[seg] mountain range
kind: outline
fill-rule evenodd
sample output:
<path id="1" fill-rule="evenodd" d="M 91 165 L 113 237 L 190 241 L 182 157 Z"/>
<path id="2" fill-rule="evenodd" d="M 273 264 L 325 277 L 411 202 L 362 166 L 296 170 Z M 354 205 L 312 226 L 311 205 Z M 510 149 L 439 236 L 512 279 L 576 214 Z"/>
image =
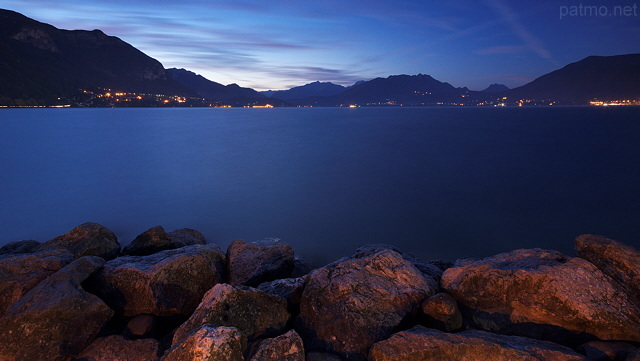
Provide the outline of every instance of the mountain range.
<path id="1" fill-rule="evenodd" d="M 529 83 L 514 89 L 495 83 L 482 91 L 471 91 L 465 87 L 458 88 L 427 75 L 396 75 L 359 82 L 349 87 L 323 82 L 315 82 L 287 90 L 259 92 L 233 84 L 223 85 L 184 69 L 165 69 L 162 64 L 119 38 L 107 35 L 99 30 L 62 30 L 26 17 L 16 12 L 0 9 L 0 105 L 50 105 L 64 103 L 82 104 L 88 97 L 81 94 L 97 94 L 110 90 L 133 94 L 150 94 L 157 97 L 155 103 L 140 103 L 139 105 L 165 105 L 169 100 L 160 101 L 160 95 L 180 97 L 180 103 L 191 105 L 260 105 L 269 104 L 279 106 L 412 105 L 463 104 L 467 105 L 490 104 L 507 99 L 509 104 L 525 100 L 531 104 L 545 103 L 585 104 L 592 100 L 640 99 L 640 54 L 612 56 L 591 56 L 540 77 Z M 190 104 L 186 99 L 199 99 Z"/>

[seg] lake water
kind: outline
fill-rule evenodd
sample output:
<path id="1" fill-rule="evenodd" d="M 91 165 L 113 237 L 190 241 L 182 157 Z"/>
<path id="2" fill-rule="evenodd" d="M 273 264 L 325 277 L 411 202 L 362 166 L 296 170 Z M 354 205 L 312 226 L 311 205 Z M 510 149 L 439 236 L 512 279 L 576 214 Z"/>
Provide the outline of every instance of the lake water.
<path id="1" fill-rule="evenodd" d="M 507 250 L 526 247 L 552 248 L 573 255 L 573 239 L 581 233 L 602 234 L 640 248 L 640 108 L 406 108 L 142 109 L 0 109 L 0 244 L 25 239 L 47 241 L 86 221 L 99 222 L 115 232 L 123 246 L 149 227 L 160 225 L 169 230 L 186 227 L 197 229 L 224 249 L 232 239 L 255 240 L 266 237 L 278 237 L 292 244 L 298 254 L 318 265 L 352 253 L 360 244 L 387 243 L 427 259 L 450 259 L 488 256 Z"/>

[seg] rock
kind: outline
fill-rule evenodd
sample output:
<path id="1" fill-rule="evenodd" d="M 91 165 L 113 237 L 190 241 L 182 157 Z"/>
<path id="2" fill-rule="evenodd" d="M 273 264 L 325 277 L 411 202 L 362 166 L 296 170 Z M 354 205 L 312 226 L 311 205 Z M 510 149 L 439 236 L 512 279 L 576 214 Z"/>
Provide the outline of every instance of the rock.
<path id="1" fill-rule="evenodd" d="M 418 361 L 427 360 L 450 361 L 478 361 L 489 360 L 530 361 L 535 360 L 556 361 L 587 361 L 587 359 L 568 348 L 550 342 L 528 339 L 523 337 L 498 335 L 476 330 L 469 330 L 454 334 L 446 333 L 436 330 L 417 326 L 409 330 L 397 333 L 387 340 L 376 343 L 372 348 L 369 357 L 369 361 Z"/>
<path id="2" fill-rule="evenodd" d="M 262 240 L 248 243 L 241 240 L 235 240 L 228 246 L 227 255 L 227 266 L 229 279 L 229 283 L 233 285 L 239 285 L 256 286 L 261 283 L 281 278 L 289 278 L 292 272 L 295 260 L 294 251 L 290 245 L 285 242 L 275 238 L 267 238 Z"/>
<path id="3" fill-rule="evenodd" d="M 247 345 L 247 339 L 245 335 L 237 329 L 232 327 L 215 327 L 208 325 L 203 325 L 186 337 L 184 341 L 174 346 L 164 354 L 166 355 L 160 361 L 244 361 L 243 354 Z"/>
<path id="4" fill-rule="evenodd" d="M 442 287 L 468 310 L 475 325 L 486 330 L 550 340 L 567 344 L 581 343 L 597 337 L 603 340 L 640 341 L 640 310 L 622 290 L 619 285 L 592 264 L 580 258 L 569 258 L 556 251 L 547 251 L 538 249 L 512 251 L 477 261 L 466 261 L 446 270 L 442 279 Z"/>
<path id="5" fill-rule="evenodd" d="M 0 360 L 70 360 L 79 353 L 90 343 L 113 314 L 112 310 L 99 298 L 83 290 L 81 283 L 104 264 L 104 259 L 97 257 L 81 257 L 50 276 L 28 292 L 17 302 L 11 306 L 0 320 Z"/>
<path id="6" fill-rule="evenodd" d="M 97 256 L 109 260 L 113 259 L 118 256 L 120 250 L 120 246 L 114 233 L 102 225 L 95 223 L 87 222 L 76 227 L 68 233 L 50 240 L 44 243 L 37 248 L 39 251 L 60 249 L 67 249 L 77 258 L 85 256 Z"/>
<path id="7" fill-rule="evenodd" d="M 294 263 L 292 271 L 290 277 L 292 278 L 296 278 L 304 276 L 311 272 L 313 268 L 310 263 L 305 260 L 301 258 L 296 257 L 294 261 Z"/>
<path id="8" fill-rule="evenodd" d="M 632 247 L 610 239 L 601 236 L 587 235 L 580 236 L 575 240 L 578 257 L 584 258 L 598 267 L 601 271 L 621 284 L 625 289 L 635 300 L 638 305 L 640 305 L 640 252 Z"/>
<path id="9" fill-rule="evenodd" d="M 0 248 L 0 255 L 11 254 L 16 254 L 31 253 L 36 251 L 36 249 L 42 244 L 38 241 L 32 240 L 24 240 L 22 241 L 12 242 L 7 244 Z"/>
<path id="10" fill-rule="evenodd" d="M 165 250 L 169 250 L 194 245 L 205 245 L 206 241 L 203 235 L 199 232 L 195 230 L 186 228 L 172 231 L 168 234 L 160 225 L 147 230 L 138 236 L 128 245 L 122 250 L 122 255 L 137 256 L 144 256 L 153 254 Z"/>
<path id="11" fill-rule="evenodd" d="M 625 361 L 640 361 L 640 349 L 638 349 L 634 352 L 629 353 Z"/>
<path id="12" fill-rule="evenodd" d="M 320 352 L 311 352 L 307 354 L 307 356 L 306 361 L 342 361 L 342 360 L 339 356 L 328 353 Z"/>
<path id="13" fill-rule="evenodd" d="M 205 324 L 209 324 L 214 327 L 221 326 L 228 326 L 237 328 L 248 337 L 249 342 L 259 337 L 267 337 L 276 335 L 285 327 L 289 319 L 289 314 L 287 310 L 287 304 L 285 300 L 248 287 L 236 287 L 226 284 L 218 284 L 206 293 L 202 301 L 191 317 L 176 330 L 173 339 L 173 345 L 181 342 L 192 332 Z"/>
<path id="14" fill-rule="evenodd" d="M 152 336 L 151 335 L 154 327 L 156 323 L 155 317 L 151 315 L 138 315 L 129 320 L 125 329 L 125 335 L 134 338 L 140 338 Z"/>
<path id="15" fill-rule="evenodd" d="M 260 284 L 257 289 L 271 295 L 283 298 L 288 302 L 290 306 L 295 306 L 300 304 L 304 287 L 306 283 L 306 277 L 298 277 L 300 278 L 280 279 Z"/>
<path id="16" fill-rule="evenodd" d="M 248 361 L 305 361 L 305 355 L 303 342 L 299 335 L 294 330 L 290 330 L 289 332 L 275 338 L 267 339 L 261 342 L 260 343 L 256 352 Z"/>
<path id="17" fill-rule="evenodd" d="M 413 255 L 404 253 L 394 246 L 382 244 L 373 244 L 359 247 L 353 257 L 357 258 L 361 258 L 375 254 L 383 250 L 391 250 L 400 254 L 403 258 L 409 262 L 421 272 L 422 272 L 432 288 L 437 289 L 439 288 L 439 281 L 443 272 L 438 266 L 423 260 Z M 439 265 L 440 261 L 434 261 Z"/>
<path id="18" fill-rule="evenodd" d="M 426 326 L 448 332 L 454 331 L 463 327 L 463 319 L 455 299 L 449 295 L 444 293 L 438 293 L 423 302 L 421 306 L 422 315 Z"/>
<path id="19" fill-rule="evenodd" d="M 577 348 L 578 352 L 586 356 L 590 361 L 615 361 L 627 359 L 628 355 L 635 352 L 636 348 L 630 344 L 618 342 L 591 341 L 585 344 L 584 344 Z"/>
<path id="20" fill-rule="evenodd" d="M 398 253 L 392 250 L 384 249 L 376 253 L 359 258 L 343 259 L 312 272 L 307 279 L 307 283 L 303 292 L 296 328 L 305 341 L 305 345 L 309 351 L 325 351 L 339 354 L 346 359 L 362 360 L 374 343 L 390 336 L 406 317 L 417 311 L 422 301 L 436 292 L 421 272 Z"/>
<path id="21" fill-rule="evenodd" d="M 30 290 L 35 287 L 43 280 L 73 261 L 73 255 L 69 252 L 65 250 L 54 250 L 28 254 L 17 254 L 9 256 L 7 255 L 0 260 L 0 317 L 4 314 L 8 308 L 20 299 Z"/>
<path id="22" fill-rule="evenodd" d="M 158 361 L 159 345 L 158 341 L 151 339 L 127 340 L 121 336 L 117 335 L 98 338 L 93 342 L 77 357 L 75 361 Z"/>
<path id="23" fill-rule="evenodd" d="M 117 312 L 126 316 L 134 316 L 142 314 L 151 314 L 159 316 L 180 315 L 188 315 L 195 310 L 206 291 L 222 280 L 222 273 L 224 269 L 224 254 L 216 245 L 194 245 L 176 249 L 163 251 L 146 256 L 122 256 L 106 263 L 104 269 L 93 277 L 90 282 L 92 291 L 99 295 Z"/>

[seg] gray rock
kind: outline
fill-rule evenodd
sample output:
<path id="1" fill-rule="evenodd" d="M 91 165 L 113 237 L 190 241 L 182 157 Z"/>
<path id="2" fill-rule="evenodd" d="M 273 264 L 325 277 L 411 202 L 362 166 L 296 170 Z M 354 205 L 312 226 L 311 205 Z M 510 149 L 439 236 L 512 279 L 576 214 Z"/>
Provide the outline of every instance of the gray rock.
<path id="1" fill-rule="evenodd" d="M 218 284 L 206 293 L 202 301 L 191 317 L 176 330 L 173 339 L 173 345 L 180 343 L 191 333 L 206 324 L 216 327 L 221 326 L 235 327 L 248 337 L 249 342 L 259 337 L 268 337 L 277 334 L 285 328 L 290 316 L 287 310 L 287 304 L 285 300 L 248 287 L 236 287 L 226 284 Z"/>
<path id="2" fill-rule="evenodd" d="M 454 334 L 446 333 L 436 330 L 417 326 L 409 330 L 397 333 L 387 340 L 376 343 L 372 348 L 369 357 L 369 361 L 420 361 L 427 360 L 450 361 L 478 361 L 493 360 L 526 361 L 540 360 L 551 361 L 587 361 L 587 359 L 568 348 L 550 342 L 528 339 L 523 337 L 498 335 L 476 330 L 469 330 Z"/>
<path id="3" fill-rule="evenodd" d="M 384 249 L 374 254 L 341 260 L 314 271 L 308 276 L 300 306 L 300 313 L 296 325 L 296 329 L 305 341 L 308 351 L 322 351 L 335 353 L 346 359 L 363 360 L 374 343 L 390 336 L 405 318 L 418 310 L 422 301 L 436 293 L 431 284 L 419 270 L 395 251 Z"/>
<path id="4" fill-rule="evenodd" d="M 588 235 L 580 235 L 575 241 L 578 256 L 587 260 L 595 265 L 604 273 L 618 282 L 624 287 L 626 292 L 635 299 L 636 303 L 640 306 L 640 252 L 634 248 L 625 244 L 600 236 Z"/>
<path id="5" fill-rule="evenodd" d="M 150 339 L 128 340 L 118 335 L 111 335 L 113 336 L 102 337 L 95 340 L 79 355 L 75 361 L 154 361 L 158 360 L 159 346 L 158 340 Z"/>
<path id="6" fill-rule="evenodd" d="M 44 243 L 36 249 L 40 251 L 60 249 L 67 249 L 77 258 L 85 256 L 97 256 L 107 260 L 117 257 L 120 251 L 120 246 L 114 233 L 105 227 L 97 223 L 87 222 L 76 227 L 68 233 L 55 238 Z"/>
<path id="7" fill-rule="evenodd" d="M 36 252 L 36 249 L 42 244 L 38 241 L 32 240 L 24 240 L 20 241 L 8 243 L 2 247 L 0 247 L 0 255 L 11 254 L 20 254 Z"/>
<path id="8" fill-rule="evenodd" d="M 271 295 L 283 298 L 288 302 L 290 306 L 295 306 L 300 304 L 304 287 L 306 283 L 306 277 L 298 277 L 300 278 L 280 279 L 260 284 L 257 289 Z"/>
<path id="9" fill-rule="evenodd" d="M 421 306 L 422 316 L 426 326 L 448 332 L 455 331 L 463 327 L 463 319 L 460 311 L 454 298 L 447 294 L 443 293 L 439 293 L 424 301 Z"/>
<path id="10" fill-rule="evenodd" d="M 139 235 L 128 245 L 122 250 L 122 255 L 137 256 L 144 256 L 153 254 L 161 251 L 179 248 L 194 245 L 205 245 L 206 241 L 203 235 L 199 232 L 195 230 L 186 228 L 172 231 L 168 233 L 161 226 L 157 226 L 149 229 Z"/>
<path id="11" fill-rule="evenodd" d="M 256 286 L 261 283 L 281 278 L 289 278 L 292 272 L 295 260 L 294 251 L 290 245 L 285 242 L 278 239 L 271 238 L 267 238 L 262 240 L 248 243 L 241 240 L 235 240 L 228 246 L 227 255 L 227 266 L 229 279 L 229 283 L 233 285 L 239 285 Z"/>
<path id="12" fill-rule="evenodd" d="M 305 361 L 305 355 L 303 342 L 299 335 L 294 330 L 290 330 L 289 332 L 275 338 L 268 339 L 261 341 L 255 353 L 251 357 L 248 361 Z"/>
<path id="13" fill-rule="evenodd" d="M 20 299 L 30 290 L 35 287 L 43 280 L 73 261 L 73 255 L 69 252 L 65 250 L 53 250 L 27 254 L 6 255 L 0 261 L 0 317 L 4 314 L 8 308 Z"/>
<path id="14" fill-rule="evenodd" d="M 244 361 L 243 354 L 247 345 L 247 338 L 242 332 L 235 328 L 231 327 L 215 327 L 205 324 L 184 338 L 184 340 L 167 351 L 160 361 Z"/>
<path id="15" fill-rule="evenodd" d="M 103 298 L 117 312 L 126 316 L 134 316 L 142 314 L 151 314 L 159 316 L 188 315 L 197 307 L 205 293 L 214 285 L 222 280 L 222 273 L 224 269 L 224 254 L 216 245 L 195 245 L 176 249 L 163 251 L 146 256 L 122 256 L 106 263 L 104 269 L 91 279 L 91 289 Z"/>
<path id="16" fill-rule="evenodd" d="M 509 251 L 508 252 L 477 261 L 467 261 L 445 271 L 442 280 L 442 287 L 462 305 L 467 308 L 475 325 L 489 331 L 495 331 L 570 344 L 591 339 L 640 341 L 640 310 L 618 284 L 585 259 L 567 257 L 556 251 L 547 251 L 539 249 Z"/>
<path id="17" fill-rule="evenodd" d="M 80 284 L 104 264 L 104 259 L 97 257 L 83 257 L 74 261 L 44 280 L 8 309 L 4 317 L 0 319 L 0 360 L 49 360 L 56 361 L 72 359 L 90 343 L 113 314 L 112 310 L 99 298 L 85 291 Z"/>

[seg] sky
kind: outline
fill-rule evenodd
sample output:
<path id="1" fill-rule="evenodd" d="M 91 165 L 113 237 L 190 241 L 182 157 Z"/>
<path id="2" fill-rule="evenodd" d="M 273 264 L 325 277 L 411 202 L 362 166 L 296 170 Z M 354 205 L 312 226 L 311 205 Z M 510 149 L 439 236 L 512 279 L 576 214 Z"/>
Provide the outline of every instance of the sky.
<path id="1" fill-rule="evenodd" d="M 159 61 L 167 68 L 186 68 L 224 85 L 234 83 L 259 90 L 285 89 L 315 81 L 331 82 L 349 87 L 357 81 L 400 74 L 427 74 L 458 87 L 480 90 L 495 82 L 512 87 L 520 86 L 546 73 L 591 55 L 616 55 L 640 52 L 640 0 L 569 0 L 555 1 L 465 0 L 443 1 L 413 0 L 173 0 L 0 0 L 0 8 L 14 10 L 34 19 L 64 29 L 101 30 L 110 35 L 119 37 Z"/>

